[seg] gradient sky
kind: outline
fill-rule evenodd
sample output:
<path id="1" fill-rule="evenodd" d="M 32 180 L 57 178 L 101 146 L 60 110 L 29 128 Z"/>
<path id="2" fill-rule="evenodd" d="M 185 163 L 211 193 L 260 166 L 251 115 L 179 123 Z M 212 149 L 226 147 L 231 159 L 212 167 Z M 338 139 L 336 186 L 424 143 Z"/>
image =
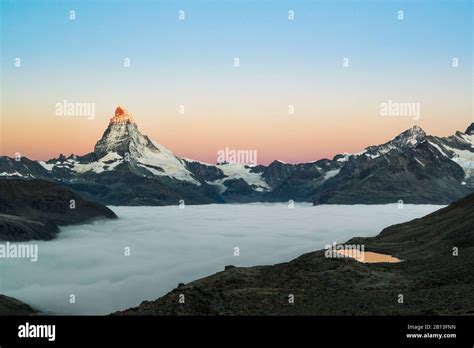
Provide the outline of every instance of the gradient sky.
<path id="1" fill-rule="evenodd" d="M 34 159 L 47 159 L 61 154 L 84 154 L 91 151 L 105 129 L 117 105 L 122 105 L 134 116 L 141 131 L 181 156 L 216 163 L 217 150 L 226 148 L 258 150 L 258 162 L 265 164 L 277 159 L 289 162 L 304 162 L 345 152 L 357 152 L 369 145 L 383 143 L 416 123 L 428 133 L 443 136 L 465 130 L 472 119 L 472 62 L 472 1 L 199 1 L 25 1 L 1 0 L 1 105 L 0 154 L 11 156 L 16 152 Z M 402 102 L 420 102 L 422 118 L 380 116 L 379 104 L 390 99 Z M 96 117 L 92 120 L 82 117 L 59 117 L 55 115 L 55 104 L 63 101 L 96 103 Z M 186 11 L 186 21 L 178 21 L 179 10 Z M 240 57 L 240 68 L 233 68 L 233 57 Z M 295 20 L 288 21 L 288 10 L 295 10 Z M 404 10 L 404 21 L 397 20 L 397 10 Z M 122 67 L 125 57 L 130 57 L 131 67 Z M 452 57 L 459 58 L 459 67 L 452 68 Z M 76 11 L 76 20 L 69 20 L 69 10 Z M 350 59 L 348 69 L 342 66 L 344 56 Z M 288 115 L 289 104 L 295 106 L 295 115 Z M 21 57 L 22 67 L 15 67 L 15 57 Z M 185 115 L 178 113 L 180 103 L 185 106 Z"/>

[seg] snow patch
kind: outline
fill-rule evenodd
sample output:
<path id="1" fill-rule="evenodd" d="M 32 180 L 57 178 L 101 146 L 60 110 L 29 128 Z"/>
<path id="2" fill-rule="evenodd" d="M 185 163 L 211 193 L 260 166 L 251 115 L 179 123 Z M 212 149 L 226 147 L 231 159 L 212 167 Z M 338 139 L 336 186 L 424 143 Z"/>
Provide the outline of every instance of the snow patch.
<path id="1" fill-rule="evenodd" d="M 442 155 L 448 158 L 449 158 L 451 157 L 447 155 L 441 148 L 441 147 L 436 144 L 432 142 L 429 142 L 429 144 L 436 148 Z"/>
<path id="2" fill-rule="evenodd" d="M 474 152 L 473 152 L 466 150 L 462 150 L 454 148 L 449 147 L 445 147 L 449 150 L 455 153 L 455 155 L 450 159 L 460 165 L 463 169 L 467 178 L 474 176 Z"/>
<path id="3" fill-rule="evenodd" d="M 51 171 L 55 165 L 56 164 L 49 164 L 43 161 L 38 161 L 39 164 L 45 169 L 49 171 Z"/>
<path id="4" fill-rule="evenodd" d="M 76 172 L 81 173 L 92 171 L 99 174 L 105 171 L 109 171 L 114 169 L 117 165 L 123 162 L 123 158 L 115 152 L 111 152 L 106 155 L 97 161 L 88 163 L 80 163 L 74 160 L 70 159 L 65 162 L 73 165 L 70 169 Z M 111 163 L 104 163 L 106 162 L 113 162 Z"/>
<path id="5" fill-rule="evenodd" d="M 184 163 L 173 154 L 170 150 L 159 144 L 153 142 L 153 144 L 160 152 L 153 151 L 147 148 L 142 151 L 137 159 L 138 164 L 145 165 L 147 170 L 158 176 L 168 176 L 178 180 L 187 181 L 199 186 L 202 184 L 199 181 L 195 179 L 192 173 L 186 168 Z M 164 171 L 160 171 L 147 166 L 152 166 L 161 168 Z"/>
<path id="6" fill-rule="evenodd" d="M 331 178 L 336 176 L 340 171 L 340 169 L 334 169 L 336 170 L 331 170 L 327 171 L 324 175 L 324 180 L 327 180 Z"/>
<path id="7" fill-rule="evenodd" d="M 30 174 L 23 175 L 17 171 L 9 173 L 5 172 L 0 173 L 0 177 L 19 177 L 30 178 L 34 178 L 34 176 Z"/>
<path id="8" fill-rule="evenodd" d="M 226 177 L 224 178 L 213 181 L 212 183 L 217 185 L 222 184 L 227 180 L 236 179 L 243 179 L 247 184 L 256 186 L 255 190 L 261 192 L 270 190 L 270 188 L 263 178 L 261 173 L 250 172 L 250 168 L 244 165 L 236 163 L 227 163 L 225 164 L 217 165 L 218 168 L 221 169 Z"/>
<path id="9" fill-rule="evenodd" d="M 425 164 L 424 164 L 419 160 L 415 157 L 414 159 L 423 167 L 425 167 Z"/>

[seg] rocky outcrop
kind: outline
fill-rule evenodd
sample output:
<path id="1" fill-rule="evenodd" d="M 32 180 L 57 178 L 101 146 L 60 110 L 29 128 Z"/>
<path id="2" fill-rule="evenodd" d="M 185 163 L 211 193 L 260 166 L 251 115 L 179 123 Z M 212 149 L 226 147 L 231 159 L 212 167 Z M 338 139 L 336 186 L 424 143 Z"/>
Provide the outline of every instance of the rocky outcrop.
<path id="1" fill-rule="evenodd" d="M 0 316 L 32 315 L 38 314 L 40 313 L 28 305 L 16 299 L 0 294 Z"/>
<path id="2" fill-rule="evenodd" d="M 471 123 L 471 124 L 467 129 L 465 132 L 465 134 L 472 135 L 474 135 L 474 123 Z"/>
<path id="3" fill-rule="evenodd" d="M 35 220 L 22 216 L 4 214 L 0 214 L 0 240 L 13 241 L 38 240 L 50 240 L 54 238 L 59 231 L 58 225 L 46 219 Z"/>
<path id="4" fill-rule="evenodd" d="M 0 179 L 0 240 L 17 241 L 23 241 L 36 239 L 47 240 L 54 238 L 59 231 L 58 226 L 77 224 L 96 218 L 117 218 L 113 211 L 98 203 L 89 201 L 84 199 L 76 193 L 65 187 L 49 181 L 39 180 L 7 179 Z"/>
<path id="5" fill-rule="evenodd" d="M 186 166 L 193 174 L 197 179 L 204 182 L 207 181 L 213 181 L 225 178 L 225 176 L 222 170 L 213 165 L 201 163 L 201 162 L 189 160 L 185 160 Z"/>

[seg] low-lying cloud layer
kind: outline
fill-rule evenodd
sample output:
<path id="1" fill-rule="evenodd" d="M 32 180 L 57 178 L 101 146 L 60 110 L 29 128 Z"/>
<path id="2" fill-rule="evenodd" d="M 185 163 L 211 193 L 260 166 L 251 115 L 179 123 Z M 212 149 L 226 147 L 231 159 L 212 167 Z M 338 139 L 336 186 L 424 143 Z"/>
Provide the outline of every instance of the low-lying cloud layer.
<path id="1" fill-rule="evenodd" d="M 113 221 L 98 221 L 80 226 L 64 227 L 56 240 L 38 243 L 38 261 L 33 263 L 25 259 L 2 259 L 0 263 L 0 293 L 18 298 L 44 312 L 64 314 L 106 314 L 138 305 L 141 301 L 156 299 L 175 287 L 181 282 L 187 282 L 223 270 L 225 265 L 247 266 L 285 262 L 306 252 L 321 249 L 335 241 L 344 242 L 354 236 L 374 236 L 387 226 L 423 216 L 440 208 L 432 205 L 406 205 L 400 210 L 397 205 L 348 206 L 332 205 L 314 207 L 308 204 L 296 204 L 293 210 L 285 204 L 257 204 L 187 206 L 183 209 L 176 207 L 112 207 L 120 219 Z M 70 294 L 75 294 L 75 303 L 70 303 Z M 235 247 L 239 248 L 240 256 L 234 256 Z M 130 248 L 130 255 L 126 257 L 126 248 Z"/>

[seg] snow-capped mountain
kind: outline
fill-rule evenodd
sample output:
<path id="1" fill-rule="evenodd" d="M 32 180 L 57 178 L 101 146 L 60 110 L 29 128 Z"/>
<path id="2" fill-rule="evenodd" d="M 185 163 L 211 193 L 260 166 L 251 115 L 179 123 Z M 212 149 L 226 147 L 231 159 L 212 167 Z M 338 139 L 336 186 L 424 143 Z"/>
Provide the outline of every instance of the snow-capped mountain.
<path id="1" fill-rule="evenodd" d="M 384 144 L 367 147 L 364 151 L 352 155 L 348 155 L 344 158 L 345 164 L 337 175 L 330 179 L 318 190 L 313 199 L 313 204 L 342 203 L 383 203 L 400 200 L 406 203 L 433 203 L 446 204 L 466 195 L 474 190 L 473 166 L 474 162 L 474 151 L 472 135 L 460 132 L 448 137 L 439 137 L 427 135 L 420 127 L 415 126 Z"/>
<path id="2" fill-rule="evenodd" d="M 112 152 L 114 152 L 121 156 L 131 155 L 133 157 L 139 156 L 146 151 L 159 152 L 159 151 L 148 138 L 140 133 L 137 126 L 132 117 L 125 109 L 119 106 L 115 109 L 115 114 L 110 120 L 109 124 L 102 137 L 96 144 L 94 148 L 94 154 L 100 158 Z"/>
<path id="3" fill-rule="evenodd" d="M 392 140 L 386 143 L 385 144 L 367 147 L 365 150 L 360 153 L 360 155 L 365 155 L 373 159 L 387 153 L 392 150 L 402 151 L 407 149 L 416 147 L 419 142 L 425 140 L 426 134 L 423 129 L 417 126 L 413 126 L 413 127 L 405 131 L 397 136 Z"/>
<path id="4" fill-rule="evenodd" d="M 109 124 L 102 137 L 96 144 L 93 152 L 84 156 L 76 156 L 72 155 L 67 158 L 62 157 L 44 162 L 38 162 L 47 170 L 53 172 L 62 169 L 70 170 L 70 174 L 91 172 L 99 174 L 105 171 L 114 171 L 118 165 L 128 165 L 143 176 L 165 176 L 179 180 L 187 181 L 199 186 L 200 184 L 187 169 L 182 160 L 176 157 L 171 151 L 160 145 L 154 143 L 146 136 L 141 134 L 131 115 L 123 108 L 119 106 L 115 109 L 115 114 L 110 120 Z"/>
<path id="5" fill-rule="evenodd" d="M 460 132 L 444 138 L 427 135 L 420 127 L 414 126 L 385 144 L 370 146 L 356 154 L 339 154 L 332 159 L 323 159 L 308 163 L 292 164 L 276 161 L 267 166 L 259 165 L 251 166 L 235 163 L 209 164 L 177 157 L 167 148 L 151 140 L 140 132 L 134 118 L 122 107 L 117 107 L 105 131 L 90 153 L 80 156 L 73 154 L 67 157 L 63 155 L 44 162 L 22 158 L 18 161 L 9 157 L 0 157 L 0 177 L 40 178 L 57 181 L 74 189 L 87 198 L 96 200 L 106 204 L 137 205 L 152 205 L 175 204 L 182 200 L 189 204 L 270 201 L 312 201 L 316 204 L 327 203 L 388 203 L 403 200 L 407 203 L 448 203 L 474 190 L 474 151 L 472 135 L 473 125 L 464 133 Z"/>
<path id="6" fill-rule="evenodd" d="M 427 140 L 429 144 L 437 149 L 442 156 L 446 157 L 455 162 L 462 168 L 465 173 L 465 178 L 470 184 L 474 184 L 474 133 L 469 129 L 474 129 L 474 123 L 463 133 L 458 131 L 454 135 L 443 138 L 432 136 L 428 136 Z"/>

